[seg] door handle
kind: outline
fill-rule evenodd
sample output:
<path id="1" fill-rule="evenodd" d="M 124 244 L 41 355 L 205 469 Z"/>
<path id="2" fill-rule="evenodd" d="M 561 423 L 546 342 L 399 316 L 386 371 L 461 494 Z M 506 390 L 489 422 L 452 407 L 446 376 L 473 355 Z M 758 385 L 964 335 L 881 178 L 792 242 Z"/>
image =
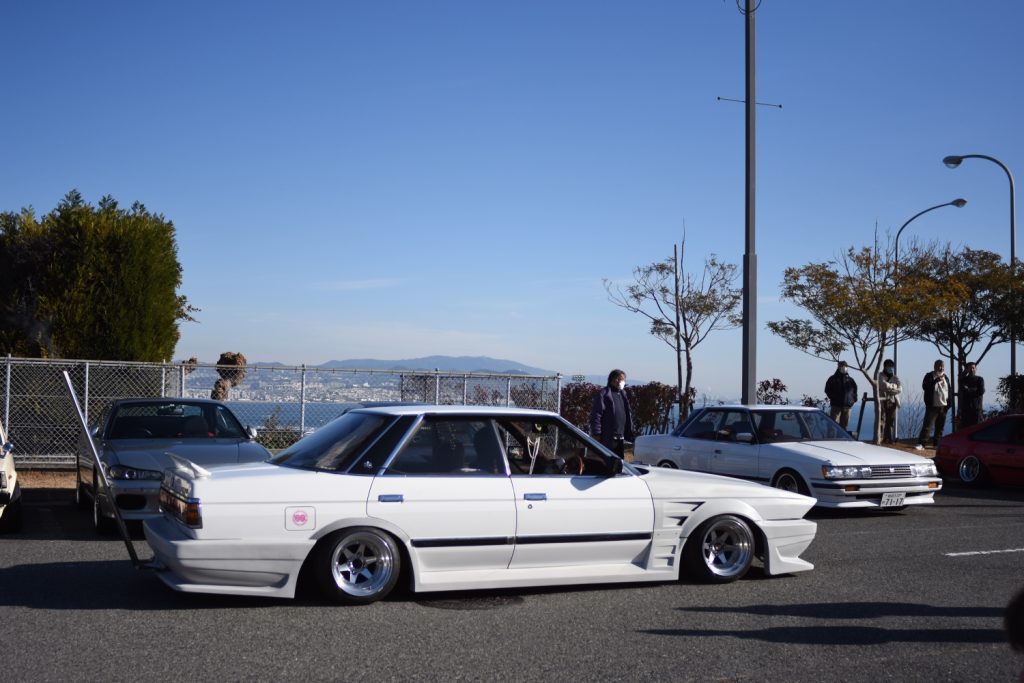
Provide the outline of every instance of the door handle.
<path id="1" fill-rule="evenodd" d="M 547 499 L 546 493 L 524 493 L 524 499 L 528 501 L 542 501 Z"/>
<path id="2" fill-rule="evenodd" d="M 674 446 L 673 450 L 679 451 L 680 449 L 681 451 L 681 446 L 677 445 L 678 446 Z"/>
<path id="3" fill-rule="evenodd" d="M 397 502 L 399 503 L 404 502 L 404 496 L 401 494 L 382 494 L 378 496 L 378 501 L 382 503 Z"/>
<path id="4" fill-rule="evenodd" d="M 714 454 L 718 455 L 722 454 L 722 451 L 718 449 L 715 449 L 714 452 Z"/>

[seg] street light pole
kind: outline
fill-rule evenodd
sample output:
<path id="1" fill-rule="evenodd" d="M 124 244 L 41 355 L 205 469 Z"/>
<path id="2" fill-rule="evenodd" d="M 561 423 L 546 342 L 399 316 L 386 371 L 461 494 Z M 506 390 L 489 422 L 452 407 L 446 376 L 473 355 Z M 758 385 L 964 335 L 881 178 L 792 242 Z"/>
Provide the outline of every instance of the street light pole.
<path id="1" fill-rule="evenodd" d="M 1016 275 L 1015 225 L 1015 196 L 1014 179 L 1008 167 L 996 158 L 987 155 L 977 154 L 953 155 L 944 157 L 943 162 L 948 168 L 957 168 L 964 159 L 976 158 L 991 161 L 1000 167 L 1006 174 L 1009 181 L 1010 193 L 1010 260 L 1011 272 Z M 1016 376 L 1016 334 L 1015 325 L 1011 325 L 1010 336 L 1010 370 L 1011 376 Z"/>
<path id="2" fill-rule="evenodd" d="M 756 116 L 755 77 L 755 15 L 758 5 L 750 6 L 753 0 L 747 0 L 744 12 L 746 24 L 745 38 L 746 48 L 746 212 L 745 249 L 743 265 L 743 301 L 742 308 L 743 324 L 742 395 L 741 402 L 746 405 L 754 404 L 756 397 L 757 271 L 757 261 L 755 241 L 755 184 L 756 180 L 755 145 Z"/>
<path id="3" fill-rule="evenodd" d="M 895 241 L 895 266 L 894 270 L 898 273 L 899 265 L 899 242 L 900 236 L 905 228 L 916 219 L 924 214 L 939 208 L 950 206 L 961 208 L 968 203 L 964 198 L 959 198 L 952 201 L 933 206 L 916 214 L 906 221 L 899 229 L 896 234 Z M 894 330 L 893 349 L 893 361 L 898 373 L 899 367 L 897 360 L 898 350 L 898 339 Z"/>

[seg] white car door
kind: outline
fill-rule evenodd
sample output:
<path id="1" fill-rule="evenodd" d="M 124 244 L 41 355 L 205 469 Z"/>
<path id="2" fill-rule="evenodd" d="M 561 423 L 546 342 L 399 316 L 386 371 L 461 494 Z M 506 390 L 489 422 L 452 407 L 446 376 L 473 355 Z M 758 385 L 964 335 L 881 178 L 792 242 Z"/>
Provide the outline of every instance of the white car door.
<path id="1" fill-rule="evenodd" d="M 719 439 L 712 444 L 711 469 L 712 473 L 754 480 L 758 477 L 758 455 L 759 447 L 754 441 L 754 429 L 747 412 L 739 410 L 725 410 L 719 433 Z"/>
<path id="2" fill-rule="evenodd" d="M 654 515 L 650 491 L 641 479 L 628 473 L 611 474 L 613 459 L 581 439 L 557 420 L 540 421 L 499 420 L 499 433 L 509 454 L 517 515 L 516 542 L 510 568 L 629 564 L 641 556 L 651 541 Z"/>
<path id="3" fill-rule="evenodd" d="M 367 515 L 389 521 L 402 529 L 409 537 L 420 571 L 507 569 L 512 556 L 516 524 L 516 509 L 511 482 L 491 422 L 485 419 L 433 418 L 428 416 L 383 473 L 375 478 L 367 500 Z"/>

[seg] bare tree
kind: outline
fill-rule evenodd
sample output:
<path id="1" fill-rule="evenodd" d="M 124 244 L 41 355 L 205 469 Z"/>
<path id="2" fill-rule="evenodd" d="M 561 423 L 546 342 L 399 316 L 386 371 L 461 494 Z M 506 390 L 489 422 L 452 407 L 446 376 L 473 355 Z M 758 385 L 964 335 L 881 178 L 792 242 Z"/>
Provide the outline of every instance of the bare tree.
<path id="1" fill-rule="evenodd" d="M 648 318 L 651 334 L 668 344 L 676 353 L 678 399 L 681 420 L 688 415 L 695 393 L 692 387 L 694 349 L 713 331 L 732 329 L 742 324 L 737 311 L 743 294 L 734 284 L 737 274 L 737 266 L 719 261 L 713 253 L 706 259 L 699 277 L 684 270 L 685 235 L 679 245 L 674 247 L 672 256 L 664 260 L 633 269 L 634 282 L 625 288 L 605 278 L 604 285 L 611 303 Z M 683 369 L 685 360 L 685 384 Z"/>

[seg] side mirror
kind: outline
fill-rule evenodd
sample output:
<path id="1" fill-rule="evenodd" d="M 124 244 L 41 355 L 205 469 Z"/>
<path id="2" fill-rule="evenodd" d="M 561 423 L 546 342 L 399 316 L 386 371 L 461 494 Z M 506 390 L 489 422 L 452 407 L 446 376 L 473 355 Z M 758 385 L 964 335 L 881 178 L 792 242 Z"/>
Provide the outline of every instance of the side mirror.
<path id="1" fill-rule="evenodd" d="M 623 460 L 619 458 L 613 458 L 610 462 L 609 472 L 608 476 L 611 477 L 617 476 L 619 474 L 623 471 Z"/>
<path id="2" fill-rule="evenodd" d="M 247 436 L 249 440 L 254 440 L 258 437 L 258 433 L 255 427 L 247 426 L 245 431 Z"/>
<path id="3" fill-rule="evenodd" d="M 735 441 L 741 443 L 745 443 L 749 444 L 753 443 L 754 439 L 754 435 L 752 433 L 740 432 L 735 435 Z"/>
<path id="4" fill-rule="evenodd" d="M 5 442 L 2 447 L 2 452 L 4 456 L 12 452 L 14 448 L 13 444 L 10 442 Z"/>

